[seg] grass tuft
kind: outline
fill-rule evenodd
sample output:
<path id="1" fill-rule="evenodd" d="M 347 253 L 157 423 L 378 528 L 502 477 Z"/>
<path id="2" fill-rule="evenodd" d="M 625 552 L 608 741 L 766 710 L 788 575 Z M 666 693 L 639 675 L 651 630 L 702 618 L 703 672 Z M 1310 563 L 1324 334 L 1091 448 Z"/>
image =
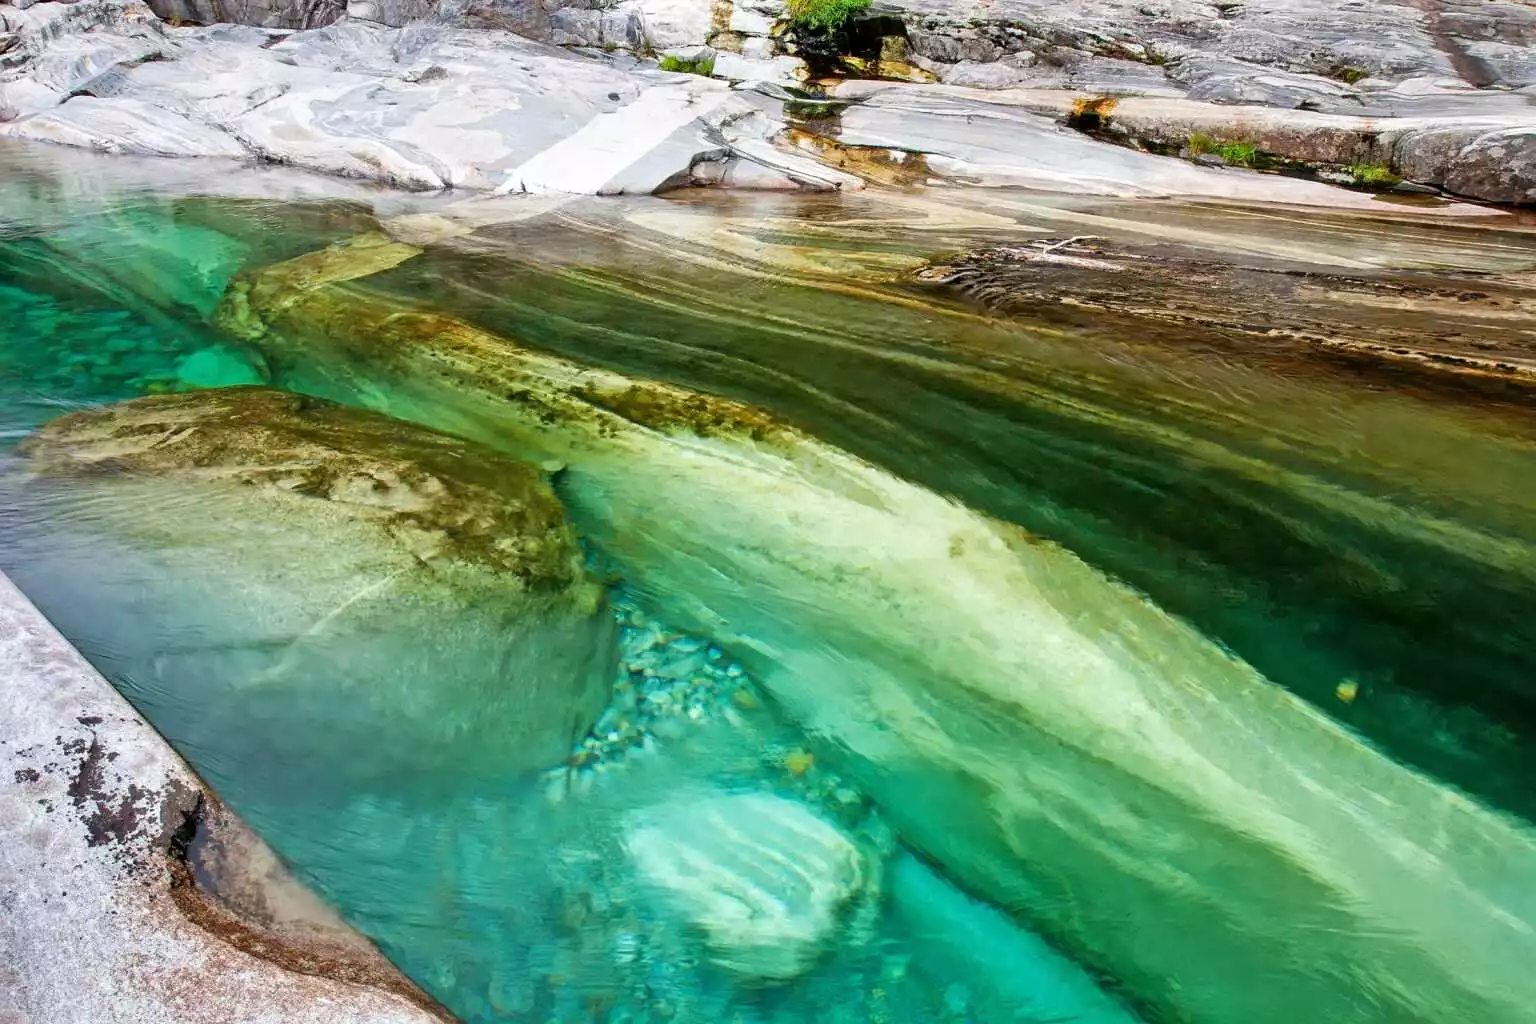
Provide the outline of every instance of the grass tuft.
<path id="1" fill-rule="evenodd" d="M 791 21 L 798 27 L 813 31 L 826 33 L 834 31 L 855 14 L 864 11 L 870 6 L 871 0 L 789 0 L 788 11 Z"/>
<path id="2" fill-rule="evenodd" d="M 1388 166 L 1380 164 L 1356 164 L 1348 167 L 1348 173 L 1353 177 L 1356 184 L 1364 186 L 1390 187 L 1398 184 L 1402 179 L 1393 173 Z"/>
<path id="3" fill-rule="evenodd" d="M 1194 132 L 1189 137 L 1187 144 L 1188 151 L 1192 156 L 1206 153 L 1218 155 L 1229 165 L 1241 167 L 1249 167 L 1254 165 L 1259 155 L 1256 145 L 1250 142 L 1226 141 L 1215 138 L 1203 132 Z"/>
<path id="4" fill-rule="evenodd" d="M 662 56 L 659 62 L 660 69 L 664 71 L 692 74 L 708 77 L 713 74 L 716 61 L 716 57 L 712 54 L 706 57 L 692 60 L 671 56 Z"/>

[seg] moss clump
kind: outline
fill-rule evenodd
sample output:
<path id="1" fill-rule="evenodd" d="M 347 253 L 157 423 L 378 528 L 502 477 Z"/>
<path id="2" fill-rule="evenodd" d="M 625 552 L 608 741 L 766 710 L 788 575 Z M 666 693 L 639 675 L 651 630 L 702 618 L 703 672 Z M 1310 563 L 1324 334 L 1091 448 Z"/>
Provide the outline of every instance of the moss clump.
<path id="1" fill-rule="evenodd" d="M 660 69 L 664 71 L 699 75 L 706 77 L 712 76 L 716 61 L 715 55 L 711 53 L 707 56 L 691 59 L 673 56 L 663 56 L 659 62 Z"/>
<path id="2" fill-rule="evenodd" d="M 817 32 L 830 33 L 842 26 L 850 17 L 870 7 L 871 0 L 790 0 L 788 7 L 789 18 L 797 27 Z"/>
<path id="3" fill-rule="evenodd" d="M 1393 173 L 1388 166 L 1380 164 L 1354 164 L 1347 169 L 1357 185 L 1373 187 L 1391 187 L 1400 183 L 1401 178 Z"/>
<path id="4" fill-rule="evenodd" d="M 1210 154 L 1218 155 L 1228 164 L 1241 167 L 1250 167 L 1255 165 L 1260 155 L 1255 144 L 1248 142 L 1219 140 L 1203 132 L 1195 132 L 1190 135 L 1187 145 L 1187 149 L 1190 155 Z"/>
<path id="5" fill-rule="evenodd" d="M 841 105 L 834 102 L 811 100 L 790 100 L 785 103 L 785 110 L 788 117 L 797 120 L 823 120 L 835 118 L 840 115 Z"/>
<path id="6" fill-rule="evenodd" d="M 1354 84 L 1368 77 L 1369 73 L 1363 69 L 1351 66 L 1341 66 L 1334 70 L 1333 77 L 1350 85 Z"/>

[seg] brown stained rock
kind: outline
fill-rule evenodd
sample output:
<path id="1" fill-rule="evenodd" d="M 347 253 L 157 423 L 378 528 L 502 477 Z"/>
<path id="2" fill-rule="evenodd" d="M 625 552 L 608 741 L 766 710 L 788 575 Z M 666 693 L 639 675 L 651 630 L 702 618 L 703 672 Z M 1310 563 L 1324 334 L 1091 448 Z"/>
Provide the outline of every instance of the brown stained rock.
<path id="1" fill-rule="evenodd" d="M 396 264 L 419 250 L 365 236 L 242 275 L 232 282 L 214 319 L 224 328 L 243 337 L 260 339 L 262 352 L 278 366 L 305 359 L 305 340 L 322 336 L 329 351 L 345 363 L 363 367 L 389 366 L 429 387 L 447 383 L 499 403 L 508 403 L 544 426 L 611 415 L 642 427 L 705 437 L 728 433 L 769 441 L 783 429 L 762 411 L 744 404 L 655 381 L 644 381 L 576 365 L 526 349 L 517 343 L 442 314 L 403 308 L 345 288 L 345 284 Z"/>
<path id="2" fill-rule="evenodd" d="M 365 938 L 345 924 L 338 915 L 295 879 L 270 848 L 231 811 L 207 791 L 185 794 L 195 797 L 195 806 L 185 817 L 170 841 L 171 896 L 187 918 L 242 951 L 298 974 L 330 978 L 394 993 L 442 1020 L 453 1021 L 450 1014 L 405 977 Z"/>
<path id="3" fill-rule="evenodd" d="M 9 770 L 0 777 L 0 1004 L 0 1019 L 78 1024 L 204 1024 L 335 1024 L 342 1021 L 424 1024 L 450 1019 L 444 1010 L 395 970 L 364 938 L 341 927 L 320 941 L 241 900 L 226 902 L 194 884 L 185 838 L 217 801 L 168 746 L 4 578 L 0 578 L 0 752 Z M 273 859 L 264 884 L 270 892 L 302 891 Z M 224 834 L 237 834 L 229 819 L 213 816 Z M 251 836 L 246 847 L 265 849 Z"/>
<path id="4" fill-rule="evenodd" d="M 1536 292 L 1528 281 L 1510 278 L 1404 273 L 1352 276 L 1274 266 L 1239 266 L 1173 247 L 1133 248 L 1088 237 L 972 251 L 935 263 L 917 273 L 917 281 L 951 290 L 1002 313 L 1075 321 L 1099 329 L 1163 332 L 1181 345 L 1231 345 L 1287 359 L 1307 350 L 1344 358 L 1360 366 L 1409 371 L 1431 383 L 1490 388 L 1504 395 L 1536 397 L 1536 346 L 1523 328 L 1536 313 Z"/>
<path id="5" fill-rule="evenodd" d="M 194 474 L 203 487 L 274 492 L 274 502 L 295 494 L 350 508 L 357 516 L 381 519 L 386 530 L 428 562 L 466 562 L 516 576 L 533 589 L 565 589 L 584 578 L 580 556 L 559 502 L 534 467 L 484 451 L 466 456 L 466 442 L 316 399 L 260 388 L 233 388 L 153 397 L 72 414 L 54 420 L 17 447 L 34 473 L 47 477 L 152 476 L 176 473 Z"/>

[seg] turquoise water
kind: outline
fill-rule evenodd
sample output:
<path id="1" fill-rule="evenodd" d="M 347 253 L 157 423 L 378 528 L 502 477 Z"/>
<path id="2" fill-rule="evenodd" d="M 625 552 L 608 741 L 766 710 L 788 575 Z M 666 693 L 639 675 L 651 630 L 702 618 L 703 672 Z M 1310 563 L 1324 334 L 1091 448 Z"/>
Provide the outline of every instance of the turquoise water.
<path id="1" fill-rule="evenodd" d="M 1035 210 L 1010 228 L 882 214 L 877 198 L 753 204 L 584 204 L 426 244 L 421 252 L 323 294 L 336 320 L 300 311 L 255 343 L 215 316 L 231 280 L 379 227 L 360 202 L 209 199 L 148 192 L 106 200 L 107 215 L 71 224 L 68 193 L 37 202 L 0 232 L 0 426 L 8 443 L 64 411 L 145 395 L 256 382 L 313 391 L 564 466 L 555 483 L 612 594 L 624 634 L 611 713 L 563 764 L 529 772 L 493 745 L 460 746 L 416 725 L 465 714 L 457 691 L 370 695 L 401 714 L 368 717 L 366 734 L 305 726 L 344 718 L 357 695 L 335 681 L 401 637 L 361 634 L 336 640 L 337 675 L 296 689 L 253 688 L 264 654 L 225 619 L 224 577 L 189 574 L 222 552 L 146 548 L 148 532 L 110 533 L 98 508 L 20 485 L 25 466 L 9 457 L 0 496 L 1 564 L 299 873 L 464 1021 L 1469 1021 L 1521 1020 L 1533 914 L 1536 680 L 1536 434 L 1528 405 L 1477 401 L 1413 381 L 1386 385 L 1282 352 L 1249 353 L 1027 317 L 997 319 L 905 281 L 920 258 L 1015 233 L 1063 234 L 1074 217 L 1135 219 L 1119 208 Z M 650 813 L 723 793 L 774 794 L 802 806 L 851 837 L 868 871 L 803 974 L 767 981 L 723 964 L 707 936 L 637 868 L 633 836 Z M 376 309 L 444 315 L 544 355 L 748 402 L 803 431 L 798 476 L 729 441 L 679 449 L 642 430 L 593 455 L 579 427 L 525 428 L 504 389 L 429 386 L 424 364 L 351 362 L 352 327 Z M 232 578 L 304 558 L 302 537 L 226 551 Z M 169 523 L 203 515 L 192 496 L 141 512 Z M 430 645 L 454 625 L 427 621 L 413 640 Z M 196 671 L 166 669 L 167 652 L 187 652 Z"/>

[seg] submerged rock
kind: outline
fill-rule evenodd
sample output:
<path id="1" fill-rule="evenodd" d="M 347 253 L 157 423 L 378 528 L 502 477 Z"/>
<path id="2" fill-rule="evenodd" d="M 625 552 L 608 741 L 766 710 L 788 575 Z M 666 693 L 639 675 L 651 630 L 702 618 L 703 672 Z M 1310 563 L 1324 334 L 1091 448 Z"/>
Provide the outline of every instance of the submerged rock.
<path id="1" fill-rule="evenodd" d="M 394 773 L 407 765 L 457 763 L 501 777 L 559 761 L 604 705 L 616 663 L 615 631 L 602 588 L 590 579 L 562 506 L 537 469 L 467 442 L 325 402 L 252 387 L 148 398 L 66 416 L 45 426 L 19 447 L 24 473 L 11 480 L 14 498 L 65 524 L 44 549 L 26 535 L 11 538 L 6 561 L 63 630 L 95 647 L 128 678 L 130 696 L 165 709 L 159 724 L 174 736 L 196 736 L 218 751 L 218 764 L 254 757 L 273 771 L 303 773 L 313 750 L 352 752 L 354 772 Z M 132 611 L 101 612 L 111 600 Z"/>
<path id="2" fill-rule="evenodd" d="M 1255 349 L 1274 351 L 1280 341 L 1292 342 L 1307 358 L 1344 360 L 1365 369 L 1415 373 L 1426 381 L 1462 388 L 1476 384 L 1494 393 L 1515 394 L 1536 388 L 1536 350 L 1515 317 L 1501 323 L 1498 310 L 1531 308 L 1536 296 L 1520 275 L 1484 275 L 1471 290 L 1465 276 L 1433 273 L 1301 273 L 1283 264 L 1246 266 L 1208 258 L 1204 253 L 1171 245 L 1132 248 L 1089 236 L 969 251 L 932 264 L 917 273 L 917 280 L 963 294 L 992 310 L 1018 315 L 1136 325 L 1134 331 L 1175 331 L 1181 344 L 1192 345 L 1201 339 L 1240 338 Z M 1412 314 L 1396 318 L 1383 317 L 1382 309 L 1394 305 Z"/>
<path id="3" fill-rule="evenodd" d="M 336 246 L 234 281 L 219 322 L 260 347 L 284 385 L 378 407 L 504 448 L 562 462 L 561 490 L 574 518 L 668 621 L 713 639 L 738 657 L 766 692 L 811 734 L 910 844 L 966 887 L 1014 913 L 1173 1020 L 1291 1024 L 1299 1018 L 1374 1022 L 1523 1022 L 1536 989 L 1529 971 L 1536 906 L 1509 903 L 1509 894 L 1536 885 L 1536 843 L 1524 829 L 1374 750 L 1185 624 L 1055 545 L 984 516 L 814 439 L 749 405 L 552 357 L 445 315 L 393 305 L 344 284 L 412 258 L 414 249 L 375 242 L 356 251 Z M 1402 512 L 1298 479 L 1311 501 L 1374 522 Z"/>
<path id="4" fill-rule="evenodd" d="M 809 968 L 836 930 L 839 911 L 860 888 L 863 875 L 862 854 L 848 837 L 798 802 L 760 792 L 690 798 L 639 815 L 625 842 L 640 871 L 696 926 L 705 932 L 715 962 L 746 975 L 774 979 L 792 978 Z"/>

